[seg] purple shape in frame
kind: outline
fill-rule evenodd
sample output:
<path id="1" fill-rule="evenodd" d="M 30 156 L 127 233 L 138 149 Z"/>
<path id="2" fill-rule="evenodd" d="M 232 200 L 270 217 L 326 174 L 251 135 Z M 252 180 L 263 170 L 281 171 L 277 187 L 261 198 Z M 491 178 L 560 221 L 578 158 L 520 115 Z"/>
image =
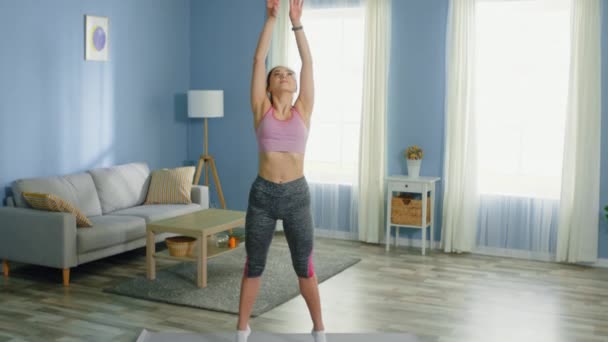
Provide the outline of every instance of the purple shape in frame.
<path id="1" fill-rule="evenodd" d="M 98 26 L 94 28 L 93 35 L 93 45 L 97 51 L 99 51 L 103 50 L 106 44 L 106 34 L 102 27 Z"/>

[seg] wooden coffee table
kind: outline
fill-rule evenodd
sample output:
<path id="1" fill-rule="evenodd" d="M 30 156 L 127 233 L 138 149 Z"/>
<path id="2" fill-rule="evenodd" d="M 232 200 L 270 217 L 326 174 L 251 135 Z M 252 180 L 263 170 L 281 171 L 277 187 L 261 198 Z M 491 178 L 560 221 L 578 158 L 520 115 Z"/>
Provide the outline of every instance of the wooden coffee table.
<path id="1" fill-rule="evenodd" d="M 211 235 L 238 227 L 244 226 L 246 212 L 221 209 L 206 209 L 168 219 L 152 222 L 147 225 L 146 266 L 148 279 L 153 280 L 156 278 L 156 258 L 164 258 L 176 260 L 180 260 L 193 261 L 197 262 L 197 287 L 202 288 L 207 287 L 207 259 L 237 249 L 226 247 L 224 248 L 216 247 L 214 243 L 208 239 Z M 158 253 L 155 250 L 155 233 L 172 233 L 197 238 L 196 245 L 198 250 L 196 256 L 182 257 L 169 256 L 168 250 Z"/>

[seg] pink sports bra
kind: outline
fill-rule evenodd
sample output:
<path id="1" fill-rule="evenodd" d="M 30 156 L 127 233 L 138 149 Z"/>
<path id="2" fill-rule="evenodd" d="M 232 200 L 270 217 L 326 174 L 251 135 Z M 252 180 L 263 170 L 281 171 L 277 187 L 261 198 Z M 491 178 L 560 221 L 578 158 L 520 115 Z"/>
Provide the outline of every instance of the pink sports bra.
<path id="1" fill-rule="evenodd" d="M 304 154 L 305 152 L 308 135 L 308 130 L 304 120 L 300 113 L 292 106 L 290 119 L 282 120 L 276 118 L 274 109 L 272 106 L 264 115 L 259 125 L 256 130 L 256 134 L 259 152 L 281 151 L 279 152 L 292 152 Z M 272 115 L 268 114 L 272 111 Z M 293 117 L 299 117 L 296 119 Z"/>

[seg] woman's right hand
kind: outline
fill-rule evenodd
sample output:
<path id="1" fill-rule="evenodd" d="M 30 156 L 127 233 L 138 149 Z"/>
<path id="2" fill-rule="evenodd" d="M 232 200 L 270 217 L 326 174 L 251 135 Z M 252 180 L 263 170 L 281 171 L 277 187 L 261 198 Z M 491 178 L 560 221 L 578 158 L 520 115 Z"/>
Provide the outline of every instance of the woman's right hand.
<path id="1" fill-rule="evenodd" d="M 279 6 L 280 0 L 267 0 L 266 11 L 267 9 L 267 17 L 270 18 L 270 17 L 277 18 L 278 16 L 279 10 Z"/>

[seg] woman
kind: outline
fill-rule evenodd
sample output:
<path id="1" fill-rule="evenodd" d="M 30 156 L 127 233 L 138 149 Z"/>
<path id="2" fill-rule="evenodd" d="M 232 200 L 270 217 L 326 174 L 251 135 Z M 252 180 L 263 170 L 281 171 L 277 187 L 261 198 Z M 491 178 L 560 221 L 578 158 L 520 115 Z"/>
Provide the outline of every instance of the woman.
<path id="1" fill-rule="evenodd" d="M 259 289 L 269 247 L 273 237 L 277 219 L 282 219 L 286 238 L 291 252 L 292 265 L 299 279 L 300 290 L 307 304 L 313 323 L 312 335 L 317 342 L 325 341 L 317 279 L 312 262 L 313 238 L 312 216 L 310 209 L 310 195 L 307 182 L 303 174 L 304 155 L 314 100 L 312 58 L 301 22 L 303 0 L 291 0 L 289 13 L 302 63 L 299 96 L 294 104 L 293 98 L 298 88 L 294 71 L 282 66 L 275 67 L 266 75 L 265 61 L 279 9 L 279 0 L 267 0 L 267 18 L 255 52 L 251 89 L 251 102 L 259 153 L 259 166 L 258 175 L 251 187 L 246 218 L 246 245 L 247 257 L 241 286 L 237 341 L 246 341 L 251 331 L 248 322 Z"/>

